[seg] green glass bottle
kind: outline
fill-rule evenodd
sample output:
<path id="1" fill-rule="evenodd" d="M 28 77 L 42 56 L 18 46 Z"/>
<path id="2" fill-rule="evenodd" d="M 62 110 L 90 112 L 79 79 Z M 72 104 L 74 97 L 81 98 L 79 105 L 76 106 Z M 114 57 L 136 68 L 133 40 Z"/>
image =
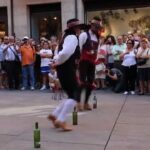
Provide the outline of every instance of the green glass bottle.
<path id="1" fill-rule="evenodd" d="M 94 95 L 93 100 L 93 109 L 96 109 L 97 107 L 97 99 L 96 95 Z"/>
<path id="2" fill-rule="evenodd" d="M 41 147 L 40 140 L 41 140 L 40 135 L 40 130 L 38 124 L 38 122 L 35 123 L 34 136 L 34 148 L 40 148 Z"/>
<path id="3" fill-rule="evenodd" d="M 73 125 L 78 125 L 78 115 L 76 107 L 74 107 L 74 112 L 73 110 L 72 117 Z"/>

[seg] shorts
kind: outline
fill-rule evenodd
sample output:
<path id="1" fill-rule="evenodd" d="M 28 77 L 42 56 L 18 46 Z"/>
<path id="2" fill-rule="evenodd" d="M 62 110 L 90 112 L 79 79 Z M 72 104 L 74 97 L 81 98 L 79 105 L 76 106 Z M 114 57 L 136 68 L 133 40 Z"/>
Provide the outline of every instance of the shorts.
<path id="1" fill-rule="evenodd" d="M 42 74 L 46 74 L 50 72 L 50 67 L 48 66 L 45 66 L 41 67 L 41 72 Z"/>
<path id="2" fill-rule="evenodd" d="M 146 81 L 150 80 L 150 68 L 138 68 L 138 80 L 142 81 Z"/>

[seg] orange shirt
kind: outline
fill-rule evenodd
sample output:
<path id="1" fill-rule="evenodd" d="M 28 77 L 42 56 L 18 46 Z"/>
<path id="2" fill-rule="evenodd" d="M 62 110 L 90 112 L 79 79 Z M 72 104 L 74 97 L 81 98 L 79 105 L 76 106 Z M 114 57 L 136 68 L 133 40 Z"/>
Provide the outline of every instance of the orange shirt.
<path id="1" fill-rule="evenodd" d="M 21 56 L 22 60 L 22 66 L 27 65 L 33 64 L 35 59 L 35 50 L 29 45 L 24 45 L 20 47 Z"/>

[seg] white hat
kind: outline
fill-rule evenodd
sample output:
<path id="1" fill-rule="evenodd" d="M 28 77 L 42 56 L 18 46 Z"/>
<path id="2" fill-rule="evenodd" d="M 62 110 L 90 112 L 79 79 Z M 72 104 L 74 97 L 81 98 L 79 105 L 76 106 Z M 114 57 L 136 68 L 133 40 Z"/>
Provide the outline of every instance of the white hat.
<path id="1" fill-rule="evenodd" d="M 25 40 L 29 40 L 29 37 L 28 36 L 24 36 L 22 40 L 24 41 Z"/>

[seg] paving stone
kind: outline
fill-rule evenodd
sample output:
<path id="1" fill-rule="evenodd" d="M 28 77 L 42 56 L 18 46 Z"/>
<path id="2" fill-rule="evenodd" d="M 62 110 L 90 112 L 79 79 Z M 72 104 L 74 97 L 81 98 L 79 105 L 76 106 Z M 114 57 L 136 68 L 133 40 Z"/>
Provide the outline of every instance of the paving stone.
<path id="1" fill-rule="evenodd" d="M 57 129 L 53 128 L 51 123 L 47 119 L 47 115 L 58 105 L 60 101 L 56 101 L 52 100 L 52 94 L 48 91 L 44 92 L 40 92 L 41 91 L 37 90 L 33 91 L 0 91 L 0 150 L 33 150 L 33 134 L 34 126 L 35 122 L 39 122 L 39 126 L 41 131 L 41 143 L 42 145 L 41 150 L 82 150 L 103 150 L 107 142 L 108 144 L 106 150 L 150 150 L 150 116 L 149 118 L 150 110 L 150 97 L 145 95 L 141 97 L 136 95 L 132 96 L 125 96 L 121 94 L 117 94 L 107 91 L 95 91 L 98 99 L 98 108 L 94 110 L 90 111 L 86 111 L 79 114 L 79 125 L 75 126 L 72 132 L 65 133 Z M 72 117 L 70 113 L 68 116 L 68 123 L 72 124 Z M 92 96 L 90 102 L 92 105 Z"/>

